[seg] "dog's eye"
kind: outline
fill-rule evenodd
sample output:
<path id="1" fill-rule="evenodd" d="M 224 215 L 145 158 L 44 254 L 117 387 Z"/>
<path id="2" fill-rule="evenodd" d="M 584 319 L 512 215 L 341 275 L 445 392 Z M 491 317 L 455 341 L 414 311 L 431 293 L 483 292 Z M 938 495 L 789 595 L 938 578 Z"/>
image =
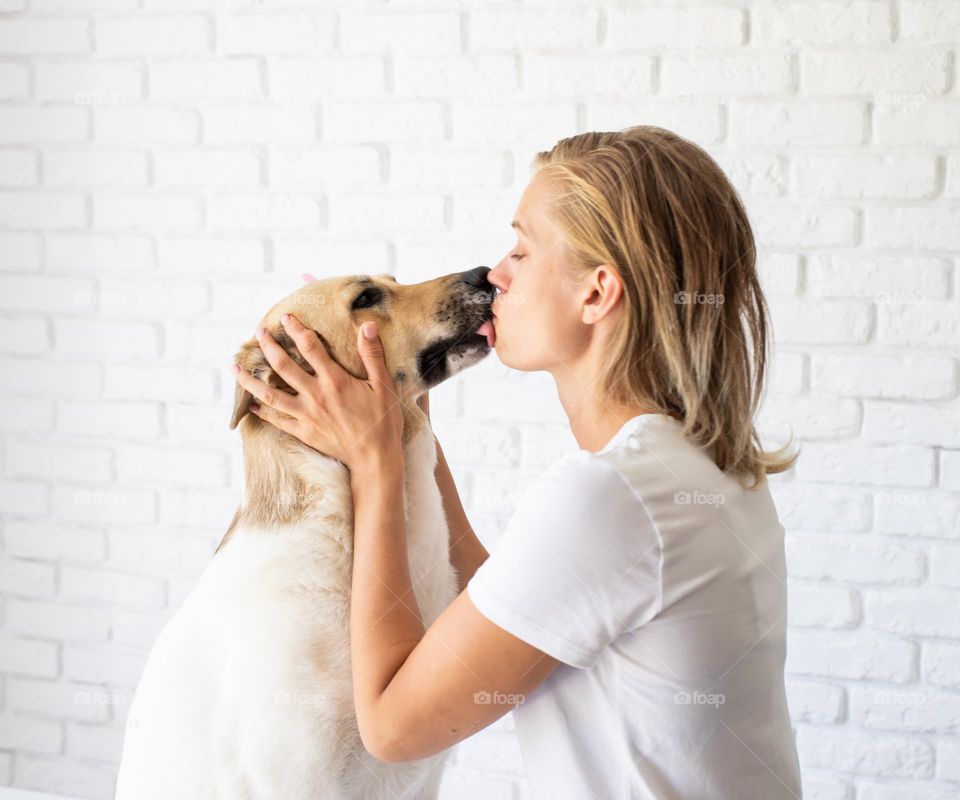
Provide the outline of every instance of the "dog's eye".
<path id="1" fill-rule="evenodd" d="M 367 288 L 358 295 L 353 302 L 352 306 L 352 310 L 366 308 L 376 304 L 380 301 L 382 294 L 380 290 L 375 288 Z"/>

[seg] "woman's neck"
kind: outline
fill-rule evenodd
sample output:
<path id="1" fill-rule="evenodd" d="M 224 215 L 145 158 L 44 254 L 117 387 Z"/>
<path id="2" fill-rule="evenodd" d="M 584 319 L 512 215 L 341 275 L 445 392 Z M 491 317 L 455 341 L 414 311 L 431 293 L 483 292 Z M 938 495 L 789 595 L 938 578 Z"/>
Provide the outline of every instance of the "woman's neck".
<path id="1" fill-rule="evenodd" d="M 628 420 L 651 411 L 637 406 L 615 406 L 605 402 L 600 397 L 598 383 L 593 380 L 588 381 L 576 376 L 572 371 L 560 376 L 554 374 L 560 401 L 567 415 L 572 433 L 581 449 L 594 452 L 603 448 Z"/>

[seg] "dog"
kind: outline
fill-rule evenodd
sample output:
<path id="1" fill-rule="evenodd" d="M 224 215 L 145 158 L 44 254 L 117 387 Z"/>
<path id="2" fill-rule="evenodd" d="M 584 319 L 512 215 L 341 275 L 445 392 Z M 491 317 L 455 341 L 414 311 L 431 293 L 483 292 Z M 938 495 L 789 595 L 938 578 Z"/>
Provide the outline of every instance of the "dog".
<path id="1" fill-rule="evenodd" d="M 230 429 L 239 428 L 243 440 L 244 480 L 240 506 L 196 587 L 162 630 L 148 658 L 128 713 L 115 800 L 389 800 L 436 797 L 447 752 L 407 763 L 381 763 L 368 754 L 359 735 L 353 703 L 349 627 L 352 566 L 353 507 L 348 468 L 266 422 L 247 410 L 254 398 L 238 384 Z M 457 577 L 449 557 L 448 529 L 435 476 L 436 446 L 429 420 L 415 401 L 424 392 L 485 357 L 493 346 L 492 311 L 493 287 L 486 281 L 487 266 L 404 286 L 387 274 L 326 279 L 307 284 L 272 307 L 260 323 L 301 367 L 314 374 L 278 321 L 286 311 L 316 332 L 332 358 L 357 379 L 368 377 L 356 348 L 357 328 L 374 318 L 402 408 L 405 473 L 404 501 L 409 569 L 424 627 L 429 626 L 457 595 Z M 254 337 L 243 344 L 235 361 L 260 379 L 284 391 L 295 393 L 272 369 Z"/>

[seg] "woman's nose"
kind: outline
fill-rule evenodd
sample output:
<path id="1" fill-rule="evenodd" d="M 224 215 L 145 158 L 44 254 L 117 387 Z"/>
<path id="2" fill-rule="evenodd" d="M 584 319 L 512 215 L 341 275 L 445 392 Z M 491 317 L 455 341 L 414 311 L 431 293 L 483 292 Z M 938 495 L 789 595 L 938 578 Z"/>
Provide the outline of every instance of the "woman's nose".
<path id="1" fill-rule="evenodd" d="M 487 278 L 488 282 L 502 291 L 505 290 L 506 280 L 506 274 L 504 266 L 504 261 L 501 261 L 488 273 Z"/>

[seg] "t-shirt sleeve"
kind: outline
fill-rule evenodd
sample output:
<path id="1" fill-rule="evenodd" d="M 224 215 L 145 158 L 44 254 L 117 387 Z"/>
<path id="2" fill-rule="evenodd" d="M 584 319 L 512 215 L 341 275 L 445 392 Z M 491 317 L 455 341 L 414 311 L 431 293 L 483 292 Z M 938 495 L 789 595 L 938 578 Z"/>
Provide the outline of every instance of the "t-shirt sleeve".
<path id="1" fill-rule="evenodd" d="M 593 666 L 603 649 L 623 633 L 646 623 L 659 612 L 662 546 L 658 531 L 642 500 L 616 468 L 591 453 L 580 451 L 566 455 L 552 465 L 524 492 L 493 551 L 468 582 L 467 592 L 476 609 L 497 625 L 564 663 L 583 668 Z"/>

